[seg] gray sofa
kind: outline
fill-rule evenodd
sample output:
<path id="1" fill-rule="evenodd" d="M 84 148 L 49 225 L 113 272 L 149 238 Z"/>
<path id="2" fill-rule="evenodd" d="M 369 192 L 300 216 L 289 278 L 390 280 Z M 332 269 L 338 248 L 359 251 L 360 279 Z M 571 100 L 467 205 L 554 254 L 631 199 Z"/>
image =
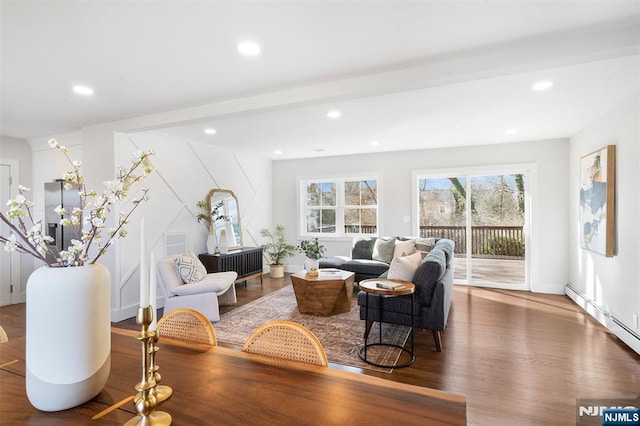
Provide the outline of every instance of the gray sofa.
<path id="1" fill-rule="evenodd" d="M 404 241 L 410 239 L 409 237 L 358 237 L 353 240 L 351 253 L 351 257 L 343 256 L 335 256 L 324 258 L 320 260 L 320 268 L 335 268 L 352 272 L 355 274 L 354 283 L 367 279 L 376 278 L 388 271 L 393 255 L 393 246 L 395 240 Z M 437 240 L 436 238 L 418 238 L 416 241 L 416 249 L 427 252 L 431 250 Z M 391 249 L 391 251 L 385 251 L 385 242 L 389 243 L 386 247 Z"/>
<path id="2" fill-rule="evenodd" d="M 378 321 L 380 317 L 380 302 L 383 306 L 381 322 L 411 326 L 432 330 L 437 351 L 442 351 L 442 346 L 440 332 L 445 330 L 450 309 L 453 286 L 453 269 L 454 241 L 446 239 L 440 239 L 435 242 L 434 247 L 423 259 L 412 280 L 416 286 L 413 318 L 411 318 L 411 296 L 385 297 L 370 295 L 368 303 L 368 318 L 366 311 L 366 292 L 360 291 L 358 295 L 358 304 L 360 308 L 360 319 L 369 319 L 366 327 L 366 333 L 367 337 L 374 321 Z"/>

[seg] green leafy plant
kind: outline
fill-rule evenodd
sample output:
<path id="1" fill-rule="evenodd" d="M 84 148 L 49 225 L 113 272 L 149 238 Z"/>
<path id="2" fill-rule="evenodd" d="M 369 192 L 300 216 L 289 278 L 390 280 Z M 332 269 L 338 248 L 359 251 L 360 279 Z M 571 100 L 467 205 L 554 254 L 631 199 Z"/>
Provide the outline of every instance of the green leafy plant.
<path id="1" fill-rule="evenodd" d="M 271 239 L 270 241 L 262 246 L 265 253 L 270 259 L 270 264 L 281 265 L 285 259 L 294 255 L 296 251 L 296 246 L 287 243 L 286 238 L 286 228 L 282 225 L 277 225 L 273 233 L 268 229 L 264 228 L 259 231 L 262 237 Z"/>
<path id="2" fill-rule="evenodd" d="M 322 258 L 326 252 L 326 247 L 318 242 L 318 238 L 314 238 L 313 240 L 305 240 L 301 241 L 297 248 L 298 251 L 305 254 L 308 258 L 317 260 Z"/>
<path id="3" fill-rule="evenodd" d="M 479 254 L 488 255 L 495 255 L 510 256 L 523 257 L 525 254 L 525 248 L 524 241 L 522 240 L 511 237 L 503 237 L 499 236 L 499 237 L 488 238 L 481 249 L 479 250 Z"/>
<path id="4" fill-rule="evenodd" d="M 197 202 L 197 205 L 202 211 L 196 215 L 198 222 L 204 221 L 211 224 L 212 218 L 214 223 L 219 220 L 224 220 L 222 221 L 228 222 L 231 220 L 230 216 L 224 215 L 220 211 L 224 204 L 224 200 L 215 205 L 212 210 L 209 203 L 205 200 L 201 200 Z"/>

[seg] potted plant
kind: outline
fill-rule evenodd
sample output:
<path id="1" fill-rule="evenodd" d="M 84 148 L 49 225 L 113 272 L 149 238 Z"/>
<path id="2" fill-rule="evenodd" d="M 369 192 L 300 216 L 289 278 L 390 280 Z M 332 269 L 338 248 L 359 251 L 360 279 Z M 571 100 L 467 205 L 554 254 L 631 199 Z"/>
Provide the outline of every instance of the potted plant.
<path id="1" fill-rule="evenodd" d="M 318 276 L 319 263 L 319 259 L 323 257 L 326 251 L 326 247 L 324 245 L 320 244 L 318 238 L 314 238 L 313 240 L 305 240 L 301 241 L 297 248 L 299 252 L 301 252 L 305 254 L 307 258 L 307 261 L 305 261 L 305 268 L 307 271 L 307 275 L 312 276 Z"/>
<path id="2" fill-rule="evenodd" d="M 269 258 L 270 264 L 270 276 L 273 278 L 282 278 L 284 275 L 284 260 L 288 257 L 293 256 L 296 250 L 296 247 L 286 242 L 286 228 L 282 225 L 277 225 L 273 233 L 269 230 L 265 228 L 261 229 L 260 233 L 262 237 L 270 239 L 270 242 L 262 246 L 265 253 Z"/>
<path id="3" fill-rule="evenodd" d="M 153 170 L 149 161 L 152 151 L 137 151 L 132 158 L 130 168 L 118 168 L 114 179 L 106 182 L 103 192 L 87 189 L 80 170 L 81 162 L 71 160 L 66 147 L 51 138 L 49 145 L 63 154 L 72 169 L 63 175 L 64 191 L 78 191 L 79 205 L 72 208 L 59 205 L 54 210 L 60 218 L 58 225 L 68 228 L 75 236 L 70 245 L 61 249 L 52 244 L 53 238 L 46 233 L 43 221 L 34 217 L 34 203 L 27 198 L 30 189 L 20 185 L 17 196 L 6 204 L 9 208 L 6 214 L 0 212 L 0 220 L 8 226 L 8 232 L 0 236 L 4 249 L 30 255 L 46 264 L 30 275 L 27 283 L 26 306 L 26 394 L 32 405 L 42 411 L 56 411 L 68 409 L 90 400 L 102 390 L 109 376 L 111 341 L 110 302 L 111 278 L 107 267 L 97 262 L 116 241 L 126 236 L 126 227 L 133 212 L 147 197 L 148 189 L 142 189 L 140 195 L 130 198 L 127 194 Z M 119 213 L 112 228 L 107 228 L 109 214 L 115 209 Z M 120 205 L 127 200 L 126 209 Z"/>

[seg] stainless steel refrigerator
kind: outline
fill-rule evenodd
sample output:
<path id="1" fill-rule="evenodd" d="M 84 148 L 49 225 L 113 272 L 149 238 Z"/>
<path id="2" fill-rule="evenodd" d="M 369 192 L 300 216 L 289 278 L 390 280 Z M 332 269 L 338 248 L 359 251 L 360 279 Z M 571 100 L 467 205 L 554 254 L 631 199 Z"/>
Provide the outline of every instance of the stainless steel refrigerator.
<path id="1" fill-rule="evenodd" d="M 47 235 L 53 238 L 50 247 L 48 257 L 50 261 L 55 261 L 59 252 L 68 248 L 71 244 L 71 239 L 80 239 L 80 233 L 81 225 L 71 225 L 65 227 L 59 224 L 62 217 L 55 212 L 56 206 L 62 206 L 70 214 L 75 207 L 80 207 L 80 185 L 75 185 L 69 190 L 64 189 L 65 182 L 61 180 L 59 181 L 45 183 L 45 231 Z"/>

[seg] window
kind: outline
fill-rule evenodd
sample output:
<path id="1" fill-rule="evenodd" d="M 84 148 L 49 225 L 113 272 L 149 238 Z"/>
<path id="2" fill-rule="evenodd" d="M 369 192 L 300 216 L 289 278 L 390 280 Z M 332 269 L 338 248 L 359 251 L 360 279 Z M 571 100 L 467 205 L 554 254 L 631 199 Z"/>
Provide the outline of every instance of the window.
<path id="1" fill-rule="evenodd" d="M 318 179 L 301 181 L 300 187 L 301 193 L 301 235 L 331 235 L 335 236 L 369 234 L 377 234 L 378 226 L 378 178 L 340 178 L 338 179 Z"/>

